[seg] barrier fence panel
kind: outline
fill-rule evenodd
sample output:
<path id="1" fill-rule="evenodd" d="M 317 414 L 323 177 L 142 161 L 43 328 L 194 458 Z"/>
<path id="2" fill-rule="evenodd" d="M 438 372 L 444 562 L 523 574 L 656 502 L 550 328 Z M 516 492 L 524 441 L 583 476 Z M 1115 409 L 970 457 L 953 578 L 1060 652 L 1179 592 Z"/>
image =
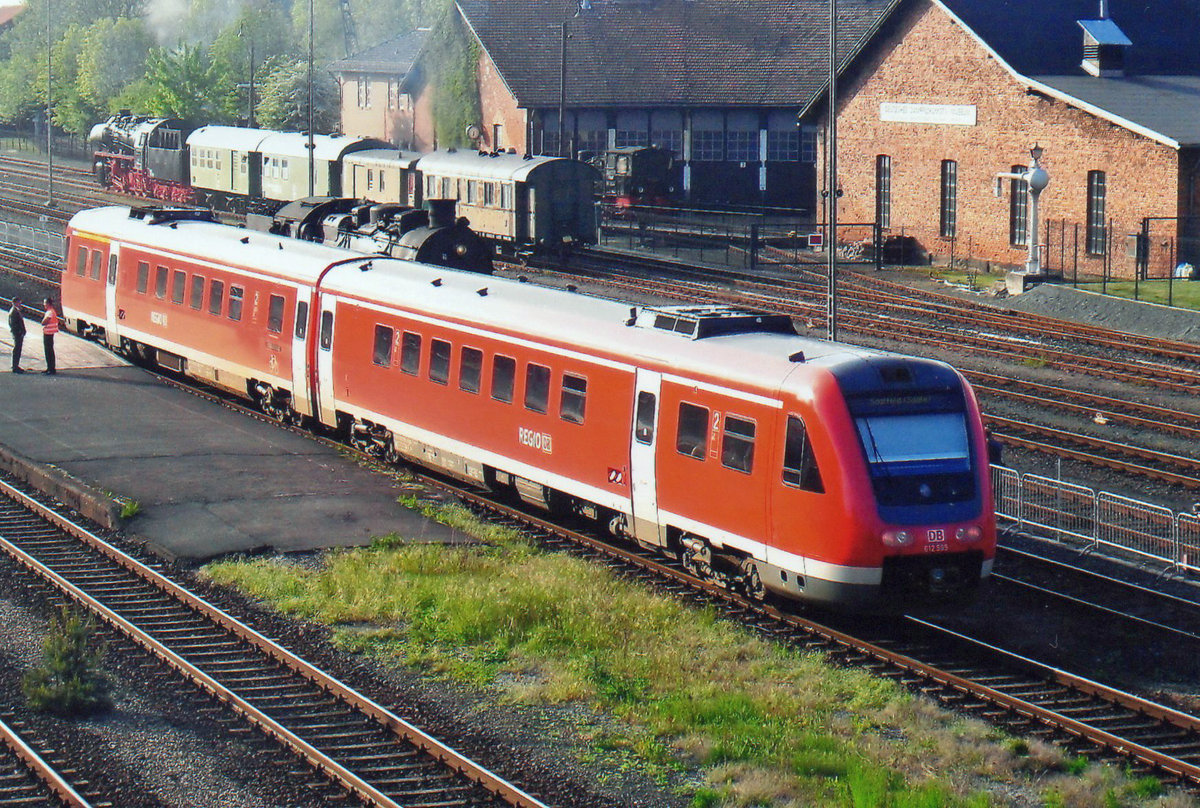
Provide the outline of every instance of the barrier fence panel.
<path id="1" fill-rule="evenodd" d="M 1200 515 L 1189 513 L 1179 515 L 1176 524 L 1176 530 L 1178 553 L 1176 560 L 1181 567 L 1194 572 L 1200 571 Z"/>
<path id="2" fill-rule="evenodd" d="M 1116 547 L 1126 551 L 1163 560 L 1169 563 L 1175 563 L 1178 555 L 1175 537 L 1175 513 L 1170 509 L 1106 492 L 1100 492 L 1097 497 L 1096 539 L 1100 543 Z"/>
<path id="3" fill-rule="evenodd" d="M 991 473 L 994 496 L 995 512 L 998 518 L 1010 520 L 1019 524 L 1021 520 L 1021 504 L 1020 499 L 1021 485 L 1019 473 L 1014 470 L 998 466 L 992 466 Z"/>
<path id="4" fill-rule="evenodd" d="M 63 241 L 62 234 L 49 231 L 44 229 L 4 222 L 0 222 L 0 238 L 5 246 L 58 259 L 62 257 Z"/>
<path id="5" fill-rule="evenodd" d="M 1096 496 L 1091 488 L 1035 475 L 1023 475 L 1021 489 L 1021 526 L 1031 525 L 1049 531 L 1057 538 L 1087 544 L 1095 544 L 1095 526 Z"/>

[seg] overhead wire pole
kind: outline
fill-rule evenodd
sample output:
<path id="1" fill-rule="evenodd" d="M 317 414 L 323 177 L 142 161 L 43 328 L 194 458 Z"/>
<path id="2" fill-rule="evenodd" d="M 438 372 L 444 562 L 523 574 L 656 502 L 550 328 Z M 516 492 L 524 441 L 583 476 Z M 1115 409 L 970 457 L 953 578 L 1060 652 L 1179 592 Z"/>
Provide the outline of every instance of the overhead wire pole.
<path id="1" fill-rule="evenodd" d="M 832 342 L 837 340 L 836 242 L 837 234 L 837 168 L 836 85 L 837 62 L 836 54 L 837 18 L 837 0 L 829 0 L 830 13 L 829 30 L 829 64 L 828 115 L 826 157 L 828 175 L 826 192 L 828 219 L 827 253 L 828 257 L 827 276 L 827 327 L 828 337 Z"/>
<path id="2" fill-rule="evenodd" d="M 315 0 L 309 0 L 309 49 L 307 93 L 308 97 L 308 108 L 307 112 L 308 134 L 307 148 L 308 154 L 308 196 L 312 198 L 315 194 L 315 155 L 314 132 L 314 69 L 315 53 L 314 49 L 315 31 Z"/>
<path id="3" fill-rule="evenodd" d="M 47 68 L 46 91 L 46 131 L 47 153 L 47 178 L 48 196 L 45 207 L 52 208 L 57 207 L 54 199 L 53 176 L 52 127 L 52 54 L 51 1 L 46 0 L 46 60 Z"/>

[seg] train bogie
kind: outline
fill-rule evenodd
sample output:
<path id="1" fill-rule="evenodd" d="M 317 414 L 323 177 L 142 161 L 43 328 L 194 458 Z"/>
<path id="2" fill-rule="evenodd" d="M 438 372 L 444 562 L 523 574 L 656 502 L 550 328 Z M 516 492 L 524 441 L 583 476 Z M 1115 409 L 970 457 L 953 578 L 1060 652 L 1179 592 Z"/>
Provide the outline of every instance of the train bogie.
<path id="1" fill-rule="evenodd" d="M 427 265 L 359 254 L 208 223 L 130 218 L 111 210 L 80 213 L 67 231 L 73 263 L 64 274 L 63 305 L 69 323 L 109 324 L 112 330 L 95 330 L 112 344 L 135 343 L 164 364 L 236 390 L 283 419 L 305 416 L 340 430 L 356 445 L 388 459 L 405 458 L 519 497 L 532 505 L 584 515 L 619 536 L 676 557 L 696 575 L 760 598 L 768 593 L 841 606 L 905 610 L 919 600 L 969 593 L 989 571 L 996 544 L 986 449 L 978 407 L 963 377 L 944 364 L 800 338 L 785 318 L 699 307 L 630 310 L 615 302 Z M 211 283 L 220 282 L 222 304 L 212 305 Z M 228 304 L 239 288 L 237 317 Z"/>

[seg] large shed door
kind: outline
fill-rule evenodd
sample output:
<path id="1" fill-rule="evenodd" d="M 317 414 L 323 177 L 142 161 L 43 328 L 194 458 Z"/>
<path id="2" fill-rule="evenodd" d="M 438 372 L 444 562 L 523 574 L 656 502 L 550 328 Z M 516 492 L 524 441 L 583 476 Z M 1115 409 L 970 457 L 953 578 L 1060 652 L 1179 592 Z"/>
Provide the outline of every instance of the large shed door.
<path id="1" fill-rule="evenodd" d="M 657 545 L 665 544 L 659 524 L 657 497 L 656 453 L 658 432 L 661 373 L 639 369 L 637 373 L 634 407 L 632 416 L 630 460 L 630 476 L 634 535 L 642 541 Z"/>

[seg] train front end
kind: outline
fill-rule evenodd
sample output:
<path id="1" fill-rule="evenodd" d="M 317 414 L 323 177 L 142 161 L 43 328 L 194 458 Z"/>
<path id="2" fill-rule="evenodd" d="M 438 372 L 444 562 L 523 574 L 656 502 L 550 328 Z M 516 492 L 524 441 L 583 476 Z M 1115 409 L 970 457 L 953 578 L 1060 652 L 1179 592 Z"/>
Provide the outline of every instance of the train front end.
<path id="1" fill-rule="evenodd" d="M 943 363 L 913 358 L 877 355 L 831 369 L 844 405 L 829 422 L 830 438 L 839 446 L 841 499 L 845 521 L 839 526 L 836 544 L 839 564 L 861 571 L 856 585 L 833 586 L 828 593 L 808 592 L 808 596 L 846 606 L 894 611 L 956 603 L 970 598 L 990 572 L 995 553 L 996 533 L 987 439 L 973 391 L 958 372 Z"/>

